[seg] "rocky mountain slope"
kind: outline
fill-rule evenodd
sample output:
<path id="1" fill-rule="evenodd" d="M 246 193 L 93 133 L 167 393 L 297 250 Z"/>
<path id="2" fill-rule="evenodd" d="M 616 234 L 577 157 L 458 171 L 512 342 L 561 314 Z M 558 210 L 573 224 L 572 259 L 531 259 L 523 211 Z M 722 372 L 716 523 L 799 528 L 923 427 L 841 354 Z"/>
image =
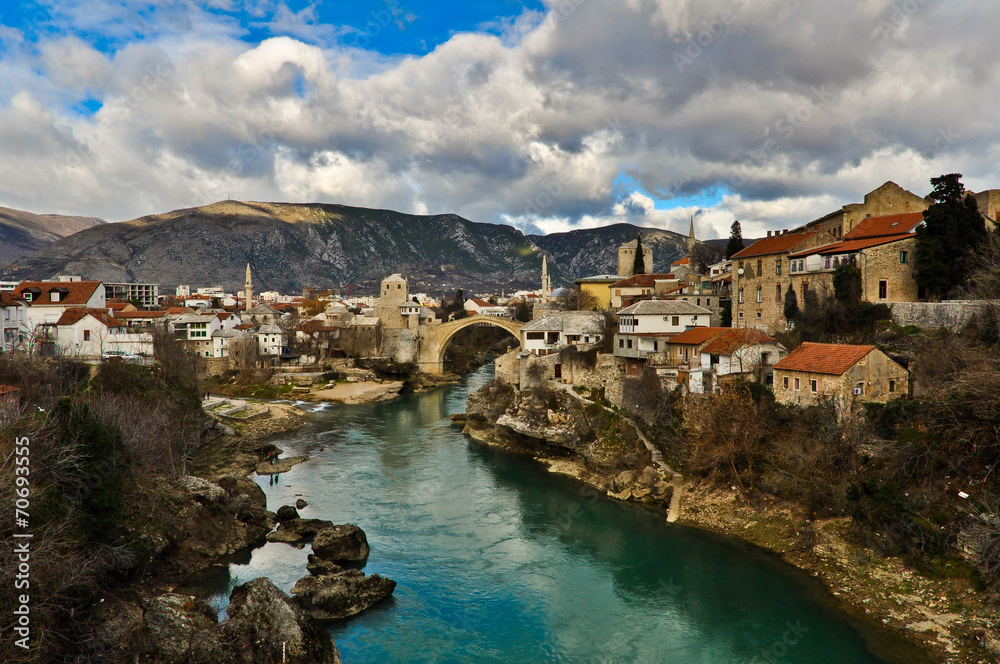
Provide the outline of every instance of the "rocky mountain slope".
<path id="1" fill-rule="evenodd" d="M 107 223 L 98 218 L 47 214 L 38 214 L 0 207 L 0 267 L 15 262 L 22 257 L 31 254 L 56 241 L 86 228 Z"/>
<path id="2" fill-rule="evenodd" d="M 60 240 L 21 260 L 16 275 L 21 278 L 44 278 L 59 274 L 78 274 L 90 279 L 160 283 L 166 290 L 178 284 L 221 285 L 232 291 L 242 287 L 247 262 L 253 267 L 255 290 L 294 292 L 305 286 L 330 287 L 352 284 L 352 292 L 374 292 L 383 277 L 396 272 L 408 275 L 412 290 L 446 294 L 460 287 L 467 289 L 538 287 L 542 250 L 549 255 L 549 267 L 556 287 L 581 276 L 617 271 L 617 247 L 641 234 L 645 244 L 654 248 L 657 270 L 662 270 L 686 251 L 686 238 L 671 232 L 623 225 L 544 236 L 527 236 L 511 226 L 473 222 L 455 215 L 418 216 L 389 211 L 325 204 L 295 204 L 225 201 L 202 207 L 179 210 L 123 222 L 92 227 Z"/>

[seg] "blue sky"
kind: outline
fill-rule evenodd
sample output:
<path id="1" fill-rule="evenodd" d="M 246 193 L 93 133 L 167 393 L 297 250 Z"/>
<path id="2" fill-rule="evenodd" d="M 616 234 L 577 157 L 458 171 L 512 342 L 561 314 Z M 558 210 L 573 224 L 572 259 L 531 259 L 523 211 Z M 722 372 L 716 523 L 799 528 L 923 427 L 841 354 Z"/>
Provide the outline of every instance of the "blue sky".
<path id="1" fill-rule="evenodd" d="M 685 232 L 693 214 L 701 237 L 725 237 L 736 218 L 747 236 L 798 225 L 856 201 L 889 179 L 923 196 L 932 176 L 961 171 L 970 190 L 993 188 L 1000 182 L 1000 58 L 993 52 L 991 26 L 1000 22 L 1000 6 L 972 2 L 900 4 L 891 0 L 791 3 L 781 0 L 564 0 L 453 3 L 398 0 L 339 3 L 295 0 L 44 0 L 0 3 L 0 205 L 33 211 L 93 215 L 116 221 L 232 197 L 246 200 L 321 201 L 422 213 L 455 213 L 479 221 L 507 223 L 534 233 L 627 222 Z"/>

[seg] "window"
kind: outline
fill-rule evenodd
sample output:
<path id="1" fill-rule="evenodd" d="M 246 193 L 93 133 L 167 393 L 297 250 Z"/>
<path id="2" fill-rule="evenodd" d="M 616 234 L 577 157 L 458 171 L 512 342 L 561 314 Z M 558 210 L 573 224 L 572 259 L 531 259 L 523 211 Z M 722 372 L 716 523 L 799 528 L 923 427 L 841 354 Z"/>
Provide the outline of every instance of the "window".
<path id="1" fill-rule="evenodd" d="M 829 269 L 831 266 L 831 259 L 828 255 L 826 258 L 825 256 L 824 267 L 825 269 Z"/>
<path id="2" fill-rule="evenodd" d="M 758 257 L 757 262 L 757 269 L 756 273 L 758 277 L 762 275 L 762 259 Z"/>
<path id="3" fill-rule="evenodd" d="M 887 299 L 887 280 L 879 280 L 879 299 Z"/>
<path id="4" fill-rule="evenodd" d="M 757 318 L 762 318 L 762 313 L 759 309 L 756 313 Z"/>
<path id="5" fill-rule="evenodd" d="M 781 276 L 782 272 L 782 260 L 780 257 L 775 259 L 775 272 L 776 276 Z"/>
<path id="6" fill-rule="evenodd" d="M 787 376 L 783 378 L 782 385 L 784 389 L 788 389 L 789 384 L 789 380 Z"/>
<path id="7" fill-rule="evenodd" d="M 799 391 L 800 387 L 800 380 L 797 376 L 794 380 L 794 389 Z"/>
<path id="8" fill-rule="evenodd" d="M 32 300 L 33 295 L 30 291 L 26 291 L 22 293 L 22 295 L 23 299 L 27 302 L 31 302 Z"/>
<path id="9" fill-rule="evenodd" d="M 769 365 L 771 363 L 770 361 L 770 357 L 771 353 L 767 352 L 763 352 L 762 354 L 761 352 L 761 364 L 765 366 Z"/>
<path id="10" fill-rule="evenodd" d="M 741 304 L 744 302 L 744 289 L 741 287 L 738 292 L 738 303 Z"/>
<path id="11" fill-rule="evenodd" d="M 775 289 L 775 302 L 780 304 L 782 301 L 782 289 L 780 284 L 776 284 Z"/>
<path id="12" fill-rule="evenodd" d="M 627 342 L 627 348 L 630 349 L 634 346 L 633 345 L 632 339 L 628 339 Z"/>
<path id="13" fill-rule="evenodd" d="M 658 351 L 658 342 L 655 340 L 654 339 L 653 346 L 653 351 L 656 352 Z"/>
<path id="14" fill-rule="evenodd" d="M 900 250 L 900 264 L 904 264 L 908 263 L 908 251 L 904 250 Z"/>
<path id="15" fill-rule="evenodd" d="M 757 303 L 761 303 L 762 301 L 762 287 L 758 286 L 756 290 L 756 299 Z"/>
<path id="16" fill-rule="evenodd" d="M 671 322 L 672 326 L 679 326 L 679 316 L 673 316 Z"/>
<path id="17" fill-rule="evenodd" d="M 895 385 L 896 381 L 894 380 L 890 380 L 889 383 L 889 392 L 895 392 Z"/>
<path id="18" fill-rule="evenodd" d="M 701 299 L 699 298 L 697 298 L 696 303 L 697 306 L 700 306 L 701 304 Z"/>
<path id="19" fill-rule="evenodd" d="M 89 330 L 84 330 L 84 341 L 90 341 L 91 339 L 91 331 Z"/>
<path id="20" fill-rule="evenodd" d="M 810 383 L 811 391 L 815 394 L 818 390 L 818 381 L 815 379 L 811 379 Z"/>
<path id="21" fill-rule="evenodd" d="M 790 272 L 794 273 L 795 272 L 797 271 L 797 265 L 796 261 L 790 261 Z"/>
<path id="22" fill-rule="evenodd" d="M 54 302 L 58 302 L 60 299 L 60 293 L 57 291 L 52 291 L 50 294 L 50 301 Z"/>
<path id="23" fill-rule="evenodd" d="M 624 348 L 624 339 L 620 338 L 619 339 L 619 348 Z"/>

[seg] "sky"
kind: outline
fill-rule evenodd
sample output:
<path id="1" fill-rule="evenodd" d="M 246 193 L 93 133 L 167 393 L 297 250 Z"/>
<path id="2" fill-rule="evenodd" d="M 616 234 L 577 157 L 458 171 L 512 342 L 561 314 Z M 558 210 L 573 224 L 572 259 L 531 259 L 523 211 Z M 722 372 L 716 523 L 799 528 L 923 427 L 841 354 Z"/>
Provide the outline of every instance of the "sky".
<path id="1" fill-rule="evenodd" d="M 535 2 L 378 0 L 343 2 L 292 0 L 40 0 L 33 2 L 0 1 L 0 205 L 33 212 L 87 215 L 115 221 L 227 199 L 335 203 L 423 214 L 454 213 L 476 221 L 510 224 L 526 232 L 547 233 L 625 222 L 683 232 L 694 215 L 699 238 L 727 237 L 733 220 L 740 220 L 745 238 L 802 224 L 848 204 L 890 180 L 922 196 L 930 192 L 929 178 L 958 171 L 970 190 L 1000 188 L 1000 56 L 994 46 L 1000 3 L 962 0 L 545 0 Z"/>

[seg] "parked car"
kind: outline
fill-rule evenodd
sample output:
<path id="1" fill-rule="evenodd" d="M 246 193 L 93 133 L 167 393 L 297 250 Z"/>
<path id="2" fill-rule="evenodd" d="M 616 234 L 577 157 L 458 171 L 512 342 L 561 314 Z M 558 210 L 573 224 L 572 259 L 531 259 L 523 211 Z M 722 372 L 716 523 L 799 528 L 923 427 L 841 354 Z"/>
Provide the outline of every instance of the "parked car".
<path id="1" fill-rule="evenodd" d="M 108 362 L 123 362 L 133 364 L 141 364 L 143 360 L 141 356 L 132 353 L 127 351 L 119 350 L 107 350 L 102 353 L 102 360 Z"/>

